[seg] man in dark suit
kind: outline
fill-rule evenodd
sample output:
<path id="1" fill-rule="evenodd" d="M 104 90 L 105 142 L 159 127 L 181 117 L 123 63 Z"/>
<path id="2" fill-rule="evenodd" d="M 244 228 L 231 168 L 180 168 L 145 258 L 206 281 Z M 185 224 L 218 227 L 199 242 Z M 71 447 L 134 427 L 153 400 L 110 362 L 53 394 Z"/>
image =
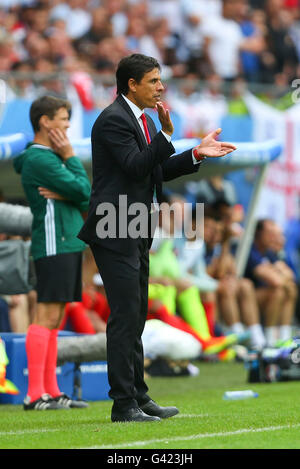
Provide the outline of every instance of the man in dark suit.
<path id="1" fill-rule="evenodd" d="M 236 148 L 231 144 L 218 142 L 214 139 L 221 129 L 208 136 L 195 148 L 170 158 L 176 152 L 170 140 L 174 129 L 169 113 L 160 101 L 163 88 L 160 76 L 160 66 L 155 59 L 139 54 L 135 54 L 121 59 L 116 73 L 118 98 L 99 115 L 92 129 L 92 147 L 93 183 L 88 216 L 84 225 L 78 236 L 90 245 L 103 281 L 111 311 L 107 326 L 107 355 L 110 390 L 109 394 L 113 401 L 111 421 L 152 421 L 173 416 L 178 413 L 177 407 L 162 407 L 155 403 L 147 394 L 148 388 L 144 380 L 144 360 L 141 336 L 144 328 L 148 306 L 149 247 L 151 246 L 151 233 L 146 236 L 131 236 L 128 228 L 133 219 L 128 208 L 137 203 L 144 204 L 147 222 L 151 219 L 151 206 L 154 194 L 158 202 L 161 202 L 162 182 L 197 171 L 202 160 L 208 156 L 213 157 L 225 155 Z M 144 114 L 144 108 L 156 108 L 162 128 L 158 133 L 150 117 Z M 111 224 L 111 219 L 105 219 L 109 206 L 114 208 L 115 222 Z M 106 220 L 109 228 L 105 234 L 103 228 Z M 124 233 L 124 224 L 128 230 Z"/>

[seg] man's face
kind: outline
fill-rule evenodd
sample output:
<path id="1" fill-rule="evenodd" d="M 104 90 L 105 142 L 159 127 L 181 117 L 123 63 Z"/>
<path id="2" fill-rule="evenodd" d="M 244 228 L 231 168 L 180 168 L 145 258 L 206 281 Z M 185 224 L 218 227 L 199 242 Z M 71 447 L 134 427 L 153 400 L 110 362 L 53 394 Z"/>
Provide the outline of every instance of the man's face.
<path id="1" fill-rule="evenodd" d="M 261 243 L 264 247 L 266 249 L 270 249 L 275 251 L 276 252 L 283 248 L 284 242 L 284 237 L 282 233 L 281 229 L 275 222 L 271 221 L 265 221 L 263 230 L 261 234 Z"/>
<path id="2" fill-rule="evenodd" d="M 224 15 L 226 18 L 235 19 L 241 15 L 247 7 L 247 3 L 243 0 L 227 0 L 224 4 L 223 9 Z"/>
<path id="3" fill-rule="evenodd" d="M 138 84 L 134 79 L 130 79 L 129 82 L 130 95 L 134 100 L 135 104 L 141 109 L 148 108 L 154 108 L 157 102 L 161 100 L 161 93 L 163 92 L 164 88 L 161 81 L 160 72 L 158 68 L 155 68 L 151 71 L 146 73 Z"/>
<path id="4" fill-rule="evenodd" d="M 53 129 L 58 129 L 67 132 L 68 128 L 70 127 L 69 114 L 66 108 L 60 108 L 55 114 L 53 119 L 48 119 L 47 124 L 48 122 L 48 130 Z"/>
<path id="5" fill-rule="evenodd" d="M 228 205 L 224 203 L 225 204 L 220 205 L 219 210 L 222 222 L 225 223 L 223 224 L 229 226 L 232 222 L 233 216 L 233 207 Z"/>
<path id="6" fill-rule="evenodd" d="M 221 222 L 219 222 L 209 217 L 205 217 L 204 224 L 204 240 L 206 244 L 210 247 L 212 247 L 216 245 L 221 240 L 222 226 Z"/>
<path id="7" fill-rule="evenodd" d="M 279 252 L 284 247 L 285 239 L 281 229 L 276 223 L 269 223 L 267 226 L 267 234 L 266 236 L 268 240 L 268 247 L 272 250 L 276 252 Z"/>

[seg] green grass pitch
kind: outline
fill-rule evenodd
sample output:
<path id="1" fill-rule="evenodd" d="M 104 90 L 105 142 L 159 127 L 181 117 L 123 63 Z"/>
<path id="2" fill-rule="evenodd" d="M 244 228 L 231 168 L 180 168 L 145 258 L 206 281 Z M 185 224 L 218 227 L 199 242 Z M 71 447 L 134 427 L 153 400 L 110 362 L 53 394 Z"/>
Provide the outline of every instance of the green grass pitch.
<path id="1" fill-rule="evenodd" d="M 111 423 L 110 418 L 111 401 L 91 402 L 89 409 L 37 412 L 25 412 L 21 406 L 11 405 L 0 405 L 0 449 L 152 449 L 296 449 L 300 449 L 300 382 L 290 382 L 252 385 L 247 383 L 247 372 L 241 363 L 200 363 L 200 373 L 197 377 L 151 378 L 147 380 L 152 398 L 162 405 L 176 405 L 181 410 L 179 415 L 164 421 L 148 423 Z M 259 393 L 259 398 L 240 401 L 223 401 L 222 396 L 225 390 L 253 389 Z"/>

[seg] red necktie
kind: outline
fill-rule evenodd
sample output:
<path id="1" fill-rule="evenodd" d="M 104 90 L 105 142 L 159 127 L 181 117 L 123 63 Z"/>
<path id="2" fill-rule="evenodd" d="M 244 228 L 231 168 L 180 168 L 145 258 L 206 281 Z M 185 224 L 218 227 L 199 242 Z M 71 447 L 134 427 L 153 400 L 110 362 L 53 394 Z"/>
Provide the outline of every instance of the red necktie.
<path id="1" fill-rule="evenodd" d="M 145 133 L 146 138 L 148 145 L 151 141 L 151 139 L 147 125 L 146 117 L 144 113 L 141 116 L 141 118 L 143 125 Z"/>

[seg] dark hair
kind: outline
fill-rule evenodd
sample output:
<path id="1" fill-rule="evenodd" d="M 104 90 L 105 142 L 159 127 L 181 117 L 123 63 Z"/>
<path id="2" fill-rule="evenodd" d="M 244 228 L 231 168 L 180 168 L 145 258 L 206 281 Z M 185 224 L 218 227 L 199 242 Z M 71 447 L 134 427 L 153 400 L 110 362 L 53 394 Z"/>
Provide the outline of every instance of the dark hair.
<path id="1" fill-rule="evenodd" d="M 35 100 L 32 104 L 30 110 L 30 119 L 34 132 L 40 131 L 40 126 L 39 122 L 41 117 L 45 115 L 52 119 L 56 116 L 55 115 L 59 109 L 64 108 L 68 111 L 70 118 L 71 114 L 71 105 L 68 101 L 64 99 L 51 96 L 44 96 Z"/>
<path id="2" fill-rule="evenodd" d="M 222 219 L 222 209 L 225 208 L 229 208 L 233 206 L 229 203 L 223 198 L 221 200 L 221 198 L 209 204 L 205 198 L 198 198 L 196 203 L 204 203 L 205 205 L 205 217 L 214 219 L 216 221 L 221 221 Z"/>
<path id="3" fill-rule="evenodd" d="M 255 232 L 255 236 L 253 237 L 257 238 L 263 231 L 265 227 L 265 224 L 268 222 L 274 223 L 274 220 L 268 218 L 264 218 L 257 221 Z"/>
<path id="4" fill-rule="evenodd" d="M 15 62 L 13 63 L 10 69 L 10 70 L 14 71 L 18 71 L 23 65 L 27 66 L 32 67 L 33 65 L 31 60 L 23 60 L 25 61 Z"/>
<path id="5" fill-rule="evenodd" d="M 134 54 L 124 57 L 119 63 L 116 73 L 117 87 L 117 95 L 122 94 L 127 95 L 129 90 L 128 83 L 129 79 L 132 78 L 138 83 L 141 81 L 145 74 L 151 71 L 157 67 L 160 71 L 160 66 L 158 62 L 155 58 L 143 55 L 144 54 Z"/>

